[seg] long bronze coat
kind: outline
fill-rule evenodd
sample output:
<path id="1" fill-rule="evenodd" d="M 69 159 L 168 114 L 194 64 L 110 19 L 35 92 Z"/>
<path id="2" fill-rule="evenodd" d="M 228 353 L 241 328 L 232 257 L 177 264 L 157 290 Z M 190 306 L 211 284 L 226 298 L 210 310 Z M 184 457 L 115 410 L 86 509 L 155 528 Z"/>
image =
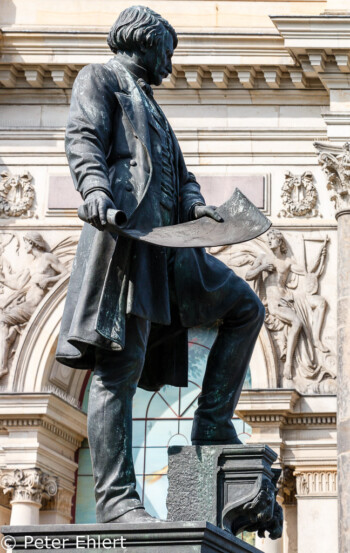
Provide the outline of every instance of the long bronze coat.
<path id="1" fill-rule="evenodd" d="M 166 251 L 162 248 L 114 236 L 85 224 L 82 232 L 73 266 L 61 327 L 56 356 L 61 363 L 80 369 L 94 368 L 94 347 L 119 350 L 125 346 L 125 320 L 128 313 L 153 321 L 143 374 L 139 386 L 156 390 L 166 383 L 184 387 L 187 382 L 187 328 L 216 320 L 224 315 L 232 304 L 234 294 L 231 270 L 202 249 L 176 249 L 174 268 L 174 279 L 178 308 L 171 313 L 170 309 Z M 75 187 L 85 199 L 88 192 L 96 189 L 105 190 L 113 200 L 117 208 L 127 213 L 130 227 L 139 228 L 161 225 L 160 203 L 162 145 L 158 129 L 143 93 L 127 70 L 115 57 L 106 64 L 93 64 L 85 67 L 79 74 L 73 87 L 70 113 L 66 133 L 66 151 Z M 177 222 L 187 222 L 194 203 L 205 203 L 195 178 L 187 169 L 175 135 L 171 130 L 174 147 L 178 203 Z"/>

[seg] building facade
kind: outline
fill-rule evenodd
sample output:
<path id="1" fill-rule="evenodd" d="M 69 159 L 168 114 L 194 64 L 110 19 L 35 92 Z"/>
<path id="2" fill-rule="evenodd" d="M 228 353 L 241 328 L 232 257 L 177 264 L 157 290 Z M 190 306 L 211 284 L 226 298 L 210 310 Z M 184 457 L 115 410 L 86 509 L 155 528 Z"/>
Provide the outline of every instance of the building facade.
<path id="1" fill-rule="evenodd" d="M 252 442 L 265 442 L 277 452 L 282 474 L 279 496 L 285 515 L 284 536 L 276 542 L 256 537 L 256 546 L 267 553 L 308 553 L 312 547 L 321 553 L 337 550 L 337 468 L 336 395 L 340 353 L 337 343 L 337 301 L 339 294 L 339 259 L 346 258 L 347 240 L 339 232 L 339 201 L 346 197 L 345 181 L 350 170 L 350 154 L 346 143 L 350 136 L 350 4 L 336 0 L 219 0 L 150 0 L 147 4 L 168 19 L 179 33 L 179 44 L 173 59 L 174 71 L 154 93 L 167 115 L 181 144 L 188 167 L 196 174 L 208 203 L 219 205 L 238 187 L 272 220 L 274 231 L 254 241 L 237 246 L 210 250 L 252 285 L 266 306 L 267 315 L 250 366 L 250 373 L 237 410 L 239 432 Z M 54 356 L 71 266 L 82 225 L 75 212 L 81 201 L 72 184 L 64 150 L 64 132 L 74 77 L 86 63 L 105 63 L 111 56 L 105 36 L 120 11 L 132 3 L 116 0 L 62 0 L 57 4 L 40 0 L 3 0 L 0 10 L 0 462 L 0 524 L 90 522 L 94 511 L 91 470 L 86 439 L 86 402 L 90 373 L 75 371 L 56 362 Z M 134 448 L 138 483 L 151 511 L 165 515 L 167 444 L 187 444 L 192 414 L 199 391 L 205 359 L 215 334 L 215 327 L 190 331 L 191 381 L 188 390 L 165 390 L 153 396 L 139 391 L 134 404 Z"/>

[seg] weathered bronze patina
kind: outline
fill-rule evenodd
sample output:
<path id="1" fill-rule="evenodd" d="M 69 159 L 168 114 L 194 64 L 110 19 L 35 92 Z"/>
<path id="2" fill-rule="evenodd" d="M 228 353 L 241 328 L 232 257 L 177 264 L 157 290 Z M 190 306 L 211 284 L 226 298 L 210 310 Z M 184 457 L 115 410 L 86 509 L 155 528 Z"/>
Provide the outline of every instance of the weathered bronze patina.
<path id="1" fill-rule="evenodd" d="M 166 117 L 153 97 L 151 85 L 159 85 L 172 70 L 171 58 L 177 45 L 177 36 L 170 24 L 150 9 L 138 5 L 123 11 L 111 29 L 108 42 L 115 56 L 105 64 L 91 64 L 81 70 L 74 84 L 66 136 L 66 152 L 75 187 L 82 195 L 86 220 L 77 251 L 69 286 L 57 351 L 57 360 L 77 369 L 94 369 L 88 409 L 88 431 L 95 484 L 97 522 L 129 522 L 155 520 L 146 513 L 137 493 L 132 458 L 132 398 L 138 386 L 155 391 L 165 384 L 187 386 L 188 328 L 220 319 L 217 338 L 210 352 L 192 431 L 192 443 L 202 445 L 239 443 L 231 418 L 238 401 L 255 342 L 264 319 L 264 308 L 252 289 L 225 265 L 199 247 L 169 248 L 130 238 L 107 230 L 108 209 L 124 211 L 127 221 L 125 228 L 144 232 L 159 227 L 173 227 L 202 219 L 203 227 L 214 224 L 216 229 L 225 228 L 219 209 L 206 205 L 195 176 L 187 170 L 179 145 Z M 241 224 L 246 228 L 245 214 L 241 213 Z"/>
<path id="2" fill-rule="evenodd" d="M 127 218 L 124 212 L 117 210 L 108 210 L 106 229 L 130 238 L 161 246 L 177 248 L 198 247 L 210 247 L 235 244 L 254 239 L 268 230 L 271 225 L 270 221 L 236 188 L 231 198 L 216 210 L 223 221 L 218 222 L 211 218 L 205 217 L 186 223 L 143 230 L 126 228 Z M 83 205 L 78 211 L 79 216 L 82 220 L 87 221 Z"/>

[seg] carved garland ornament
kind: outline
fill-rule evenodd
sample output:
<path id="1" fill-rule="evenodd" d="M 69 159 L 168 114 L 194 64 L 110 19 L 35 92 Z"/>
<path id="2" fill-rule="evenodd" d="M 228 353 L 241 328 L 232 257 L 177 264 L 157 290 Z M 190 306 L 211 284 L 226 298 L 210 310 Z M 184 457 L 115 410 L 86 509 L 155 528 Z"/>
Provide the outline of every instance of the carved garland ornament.
<path id="1" fill-rule="evenodd" d="M 22 216 L 29 217 L 33 216 L 33 212 L 29 210 L 33 204 L 35 196 L 35 191 L 32 182 L 33 178 L 28 171 L 27 171 L 19 175 L 11 175 L 7 172 L 2 172 L 0 182 L 0 217 L 18 217 Z"/>
<path id="2" fill-rule="evenodd" d="M 312 217 L 318 215 L 318 211 L 315 207 L 317 202 L 318 196 L 317 190 L 313 182 L 314 180 L 313 174 L 309 171 L 305 171 L 302 175 L 294 175 L 289 171 L 285 173 L 285 181 L 282 187 L 282 193 L 281 195 L 284 208 L 278 214 L 279 217 Z"/>

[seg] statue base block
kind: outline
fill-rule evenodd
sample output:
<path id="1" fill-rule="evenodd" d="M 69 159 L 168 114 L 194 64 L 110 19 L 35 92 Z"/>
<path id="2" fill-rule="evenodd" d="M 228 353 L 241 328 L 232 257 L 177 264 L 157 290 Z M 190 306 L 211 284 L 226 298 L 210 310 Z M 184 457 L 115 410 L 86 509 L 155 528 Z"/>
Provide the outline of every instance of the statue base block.
<path id="1" fill-rule="evenodd" d="M 205 520 L 236 535 L 245 530 L 249 532 L 269 532 L 271 539 L 277 539 L 282 535 L 283 515 L 282 510 L 276 501 L 277 490 L 276 485 L 281 470 L 271 468 L 278 455 L 266 445 L 239 445 L 200 446 L 171 446 L 168 450 L 168 473 L 169 485 L 167 498 L 168 520 L 175 521 L 183 520 L 190 521 Z"/>
<path id="2" fill-rule="evenodd" d="M 25 551 L 29 553 L 37 553 L 38 549 L 42 551 L 52 550 L 76 553 L 78 549 L 87 553 L 94 553 L 98 551 L 109 550 L 114 553 L 179 553 L 261 553 L 260 551 L 227 532 L 207 522 L 161 522 L 157 523 L 119 524 L 114 523 L 96 524 L 72 525 L 6 526 L 1 529 L 5 537 L 11 536 L 12 540 L 11 547 L 14 552 Z"/>

